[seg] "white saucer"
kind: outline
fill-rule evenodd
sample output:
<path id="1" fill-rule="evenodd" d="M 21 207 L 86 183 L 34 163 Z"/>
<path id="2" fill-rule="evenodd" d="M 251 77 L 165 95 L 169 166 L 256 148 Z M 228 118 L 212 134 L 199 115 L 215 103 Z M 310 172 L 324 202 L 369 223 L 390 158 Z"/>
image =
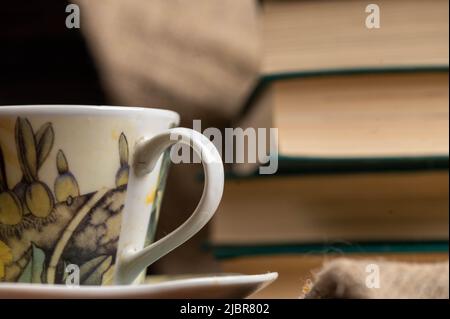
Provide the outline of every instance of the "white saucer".
<path id="1" fill-rule="evenodd" d="M 68 299 L 93 298 L 97 299 L 108 298 L 128 299 L 132 298 L 141 299 L 236 299 L 244 298 L 262 289 L 271 283 L 278 277 L 277 272 L 257 275 L 222 275 L 203 277 L 198 277 L 183 279 L 169 279 L 172 277 L 148 277 L 145 284 L 130 286 L 108 286 L 104 287 L 92 286 L 69 287 L 62 285 L 21 284 L 15 283 L 0 283 L 0 299 L 36 299 Z"/>

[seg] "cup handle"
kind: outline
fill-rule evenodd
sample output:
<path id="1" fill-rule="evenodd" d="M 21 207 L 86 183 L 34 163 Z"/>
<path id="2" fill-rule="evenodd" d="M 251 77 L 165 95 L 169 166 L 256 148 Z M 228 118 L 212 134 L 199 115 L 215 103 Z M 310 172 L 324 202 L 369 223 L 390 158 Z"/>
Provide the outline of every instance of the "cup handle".
<path id="1" fill-rule="evenodd" d="M 132 164 L 130 168 L 130 179 L 128 192 L 133 191 L 133 187 L 138 187 L 138 183 L 143 181 L 148 173 L 152 171 L 161 155 L 165 150 L 175 144 L 180 143 L 191 146 L 197 155 L 201 158 L 205 176 L 203 193 L 199 203 L 191 216 L 178 228 L 163 238 L 141 249 L 130 247 L 119 250 L 118 258 L 114 280 L 116 284 L 130 284 L 150 265 L 188 240 L 205 226 L 214 214 L 220 202 L 223 193 L 224 181 L 224 170 L 222 161 L 219 153 L 212 142 L 200 133 L 186 128 L 174 128 L 137 144 Z"/>

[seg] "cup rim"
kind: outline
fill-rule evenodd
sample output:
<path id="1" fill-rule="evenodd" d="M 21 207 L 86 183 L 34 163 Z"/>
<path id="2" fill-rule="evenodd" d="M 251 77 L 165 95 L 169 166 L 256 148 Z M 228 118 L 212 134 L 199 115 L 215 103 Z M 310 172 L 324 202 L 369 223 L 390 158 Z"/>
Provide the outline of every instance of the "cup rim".
<path id="1" fill-rule="evenodd" d="M 119 106 L 97 105 L 83 105 L 61 104 L 37 104 L 35 105 L 8 105 L 0 106 L 0 115 L 15 115 L 19 114 L 34 115 L 79 115 L 102 116 L 121 116 L 128 115 L 126 116 L 141 115 L 154 115 L 166 118 L 175 122 L 178 124 L 180 117 L 178 113 L 170 110 L 157 108 L 151 108 L 131 106 Z"/>

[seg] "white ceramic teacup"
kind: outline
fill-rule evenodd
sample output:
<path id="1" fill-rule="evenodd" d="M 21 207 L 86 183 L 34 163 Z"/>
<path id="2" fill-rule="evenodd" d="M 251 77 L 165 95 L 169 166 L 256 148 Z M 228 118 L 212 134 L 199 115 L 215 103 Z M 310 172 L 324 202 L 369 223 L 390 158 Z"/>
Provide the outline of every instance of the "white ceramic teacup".
<path id="1" fill-rule="evenodd" d="M 128 107 L 48 105 L 0 106 L 0 281 L 57 284 L 64 284 L 69 279 L 84 285 L 125 284 L 138 283 L 146 267 L 189 239 L 209 221 L 220 202 L 224 185 L 223 166 L 219 153 L 211 142 L 198 132 L 184 128 L 177 128 L 179 117 L 176 113 L 164 110 Z M 193 215 L 174 232 L 154 243 L 153 238 L 170 158 L 168 148 L 177 143 L 189 144 L 202 159 L 205 175 L 204 193 Z"/>

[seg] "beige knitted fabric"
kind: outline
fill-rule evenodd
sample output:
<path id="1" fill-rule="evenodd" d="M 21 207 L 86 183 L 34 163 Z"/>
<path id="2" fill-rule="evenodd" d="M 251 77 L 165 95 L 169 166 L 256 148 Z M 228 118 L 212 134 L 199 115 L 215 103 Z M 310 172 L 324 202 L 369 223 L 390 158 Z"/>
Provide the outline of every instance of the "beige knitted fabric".
<path id="1" fill-rule="evenodd" d="M 203 114 L 211 117 L 230 118 L 238 112 L 258 77 L 261 57 L 257 5 L 255 0 L 192 0 L 188 1 L 174 0 L 104 0 L 100 1 L 84 0 L 74 0 L 80 5 L 81 19 L 81 31 L 85 34 L 93 53 L 109 97 L 117 104 L 170 108 L 180 112 L 183 117 L 193 114 L 198 118 Z"/>
<path id="2" fill-rule="evenodd" d="M 379 260 L 354 260 L 342 258 L 327 263 L 316 275 L 315 283 L 305 297 L 309 299 L 324 298 L 340 298 L 395 299 L 399 298 L 426 299 L 438 299 L 449 298 L 449 262 L 431 263 L 412 263 L 394 262 Z"/>

